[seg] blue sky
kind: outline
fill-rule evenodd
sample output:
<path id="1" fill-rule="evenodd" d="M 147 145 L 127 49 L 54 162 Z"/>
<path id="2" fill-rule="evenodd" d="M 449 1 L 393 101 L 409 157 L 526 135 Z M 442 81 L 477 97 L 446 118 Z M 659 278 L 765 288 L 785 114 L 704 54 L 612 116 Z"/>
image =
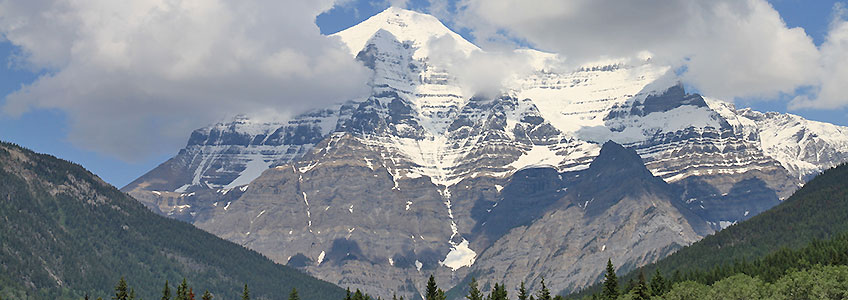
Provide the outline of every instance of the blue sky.
<path id="1" fill-rule="evenodd" d="M 121 187 L 177 153 L 179 147 L 152 152 L 133 159 L 119 158 L 117 156 L 79 147 L 69 140 L 69 119 L 67 110 L 52 108 L 30 110 L 19 116 L 11 116 L 0 112 L 0 139 L 79 163 L 100 176 L 108 182 Z M 789 27 L 802 27 L 818 47 L 824 42 L 833 15 L 834 1 L 774 0 L 770 2 L 779 13 Z M 318 16 L 315 21 L 323 34 L 333 33 L 353 25 L 385 9 L 389 3 L 370 0 L 352 2 L 341 7 L 336 7 Z M 0 107 L 7 101 L 6 96 L 11 94 L 49 72 L 43 68 L 33 71 L 14 63 L 13 56 L 20 54 L 20 50 L 4 39 L 0 44 L 0 57 L 5 58 L 0 70 Z M 787 103 L 795 96 L 783 94 L 769 99 L 740 98 L 735 100 L 738 106 L 749 106 L 757 110 L 787 112 Z M 844 125 L 848 125 L 848 111 L 844 107 L 835 109 L 808 109 L 790 111 L 810 119 Z M 417 0 L 407 2 L 408 8 L 416 10 L 426 10 L 429 1 Z M 468 39 L 474 42 L 469 30 L 447 21 L 447 25 Z M 181 130 L 185 132 L 173 132 L 176 137 L 186 140 L 191 130 Z M 185 117 L 191 118 L 190 110 Z M 151 139 L 150 143 L 157 143 Z"/>

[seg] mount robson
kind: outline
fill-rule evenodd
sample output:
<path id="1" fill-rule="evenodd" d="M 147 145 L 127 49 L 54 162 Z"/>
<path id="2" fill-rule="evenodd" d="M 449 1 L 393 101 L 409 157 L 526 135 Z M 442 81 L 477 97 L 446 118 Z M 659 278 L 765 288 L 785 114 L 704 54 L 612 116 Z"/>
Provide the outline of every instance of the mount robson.
<path id="1" fill-rule="evenodd" d="M 563 71 L 559 55 L 524 49 L 509 54 L 526 62 L 526 71 L 505 74 L 503 92 L 493 95 L 477 94 L 451 63 L 486 53 L 429 15 L 391 7 L 357 25 L 332 35 L 348 45 L 352 56 L 373 71 L 369 96 L 339 100 L 339 104 L 271 122 L 260 122 L 243 115 L 192 132 L 184 150 L 121 189 L 155 212 L 187 223 L 257 252 L 273 260 L 344 288 L 359 289 L 388 300 L 395 294 L 409 300 L 421 298 L 430 274 L 443 287 L 465 286 L 475 276 L 484 291 L 501 282 L 513 296 L 523 281 L 529 290 L 539 290 L 541 278 L 556 293 L 574 292 L 602 280 L 608 258 L 623 273 L 654 262 L 717 231 L 776 206 L 820 172 L 848 161 L 848 128 L 804 119 L 795 115 L 735 108 L 730 102 L 687 92 L 672 69 L 649 59 L 601 62 Z"/>

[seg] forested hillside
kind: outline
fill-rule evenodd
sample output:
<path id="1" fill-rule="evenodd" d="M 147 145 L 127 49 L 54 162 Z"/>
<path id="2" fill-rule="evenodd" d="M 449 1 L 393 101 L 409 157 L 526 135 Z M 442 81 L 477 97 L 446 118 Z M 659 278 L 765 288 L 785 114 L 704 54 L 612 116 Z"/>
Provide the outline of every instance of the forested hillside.
<path id="1" fill-rule="evenodd" d="M 156 215 L 135 200 L 104 182 L 80 166 L 48 155 L 38 154 L 10 143 L 0 143 L 0 298 L 9 299 L 81 299 L 86 295 L 108 299 L 114 294 L 114 286 L 123 276 L 139 298 L 159 299 L 166 279 L 174 289 L 185 277 L 199 297 L 206 289 L 217 299 L 235 299 L 242 296 L 245 284 L 249 284 L 252 299 L 281 299 L 287 297 L 293 288 L 297 288 L 302 299 L 343 299 L 344 291 L 335 285 L 315 279 L 291 268 L 276 264 L 260 254 L 195 228 L 189 224 Z"/>

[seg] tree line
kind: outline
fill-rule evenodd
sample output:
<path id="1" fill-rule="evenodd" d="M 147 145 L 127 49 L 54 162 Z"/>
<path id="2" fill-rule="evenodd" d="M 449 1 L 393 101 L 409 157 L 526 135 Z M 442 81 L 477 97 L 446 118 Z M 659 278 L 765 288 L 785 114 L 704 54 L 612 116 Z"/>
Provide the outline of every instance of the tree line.
<path id="1" fill-rule="evenodd" d="M 188 285 L 187 281 L 184 277 L 181 284 L 176 287 L 176 291 L 173 295 L 168 280 L 166 280 L 162 290 L 160 300 L 196 300 L 196 295 L 192 287 Z M 116 300 L 143 300 L 136 297 L 135 289 L 129 286 L 124 278 L 122 276 L 114 288 L 114 295 L 109 299 Z M 247 284 L 245 284 L 240 300 L 251 300 L 249 289 Z M 214 298 L 213 294 L 208 291 L 210 290 L 205 290 L 201 296 L 200 294 L 200 300 L 213 300 Z M 298 293 L 296 288 L 293 288 L 288 297 L 289 300 L 300 300 Z M 84 300 L 90 300 L 89 295 L 85 295 Z M 97 300 L 103 300 L 103 297 L 98 297 Z"/>

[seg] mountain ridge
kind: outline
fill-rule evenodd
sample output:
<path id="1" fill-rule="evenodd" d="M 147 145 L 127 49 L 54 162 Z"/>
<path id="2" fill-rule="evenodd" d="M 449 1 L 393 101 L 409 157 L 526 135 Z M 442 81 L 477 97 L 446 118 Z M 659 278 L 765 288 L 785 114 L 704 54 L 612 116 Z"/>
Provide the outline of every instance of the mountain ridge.
<path id="1" fill-rule="evenodd" d="M 363 99 L 346 99 L 337 106 L 239 132 L 240 121 L 212 126 L 219 130 L 202 129 L 177 156 L 122 189 L 163 215 L 168 215 L 260 251 L 282 264 L 296 259 L 302 270 L 337 283 L 365 289 L 390 288 L 408 296 L 420 294 L 419 272 L 431 271 L 441 283 L 457 284 L 502 235 L 480 231 L 485 218 L 511 193 L 510 183 L 525 180 L 554 183 L 588 169 L 610 139 L 636 152 L 651 175 L 668 184 L 676 198 L 669 209 L 686 206 L 684 215 L 703 219 L 709 230 L 694 230 L 696 238 L 750 217 L 784 200 L 813 172 L 848 159 L 848 138 L 845 127 L 823 125 L 786 115 L 753 112 L 710 97 L 687 93 L 669 68 L 647 60 L 612 62 L 566 71 L 553 67 L 562 62 L 553 54 L 521 50 L 514 52 L 531 60 L 536 72 L 508 77 L 503 94 L 496 96 L 472 95 L 444 61 L 429 59 L 431 42 L 445 35 L 457 38 L 435 18 L 411 11 L 390 9 L 336 35 L 348 43 L 354 57 L 373 70 L 370 95 Z M 641 265 L 655 259 L 677 240 L 670 236 L 627 257 L 625 264 Z M 548 203 L 576 191 L 556 192 L 560 187 L 538 196 L 539 203 Z M 774 142 L 783 136 L 796 136 L 803 152 L 787 146 L 793 142 Z M 533 227 L 537 212 L 509 222 Z M 629 215 L 624 222 L 648 227 L 644 215 Z M 577 288 L 563 281 L 549 283 L 556 289 Z M 677 226 L 701 228 L 677 217 Z M 282 241 L 300 241 L 308 245 L 285 247 Z M 269 139 L 273 132 L 287 132 L 284 139 Z M 329 255 L 348 248 L 358 255 Z M 324 261 L 341 264 L 343 270 L 331 269 Z M 470 46 L 464 48 L 471 55 L 484 51 Z M 362 212 L 371 212 L 383 219 L 378 221 Z M 282 140 L 278 145 L 267 145 L 269 140 Z M 541 274 L 527 274 L 527 282 Z M 373 197 L 351 187 L 372 192 Z"/>

